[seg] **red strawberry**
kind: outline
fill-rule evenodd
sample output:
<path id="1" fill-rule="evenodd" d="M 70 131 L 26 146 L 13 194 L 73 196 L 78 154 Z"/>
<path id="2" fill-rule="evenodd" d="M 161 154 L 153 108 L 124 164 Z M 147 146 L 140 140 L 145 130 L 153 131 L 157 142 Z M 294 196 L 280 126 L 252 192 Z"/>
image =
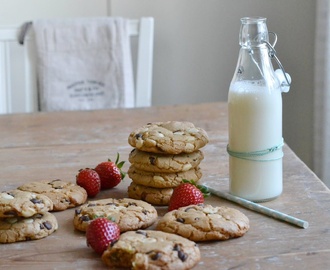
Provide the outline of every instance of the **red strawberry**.
<path id="1" fill-rule="evenodd" d="M 99 174 L 101 182 L 101 189 L 109 189 L 114 187 L 118 185 L 125 176 L 125 173 L 121 171 L 121 169 L 125 162 L 123 161 L 122 161 L 118 163 L 119 159 L 119 153 L 117 153 L 117 158 L 115 162 L 113 162 L 109 159 L 108 161 L 100 163 L 95 167 L 95 171 Z"/>
<path id="2" fill-rule="evenodd" d="M 76 177 L 76 182 L 77 184 L 85 189 L 89 197 L 94 197 L 100 192 L 101 184 L 100 178 L 98 174 L 95 170 L 88 168 L 84 169 L 79 170 L 79 172 Z"/>
<path id="3" fill-rule="evenodd" d="M 86 233 L 86 237 L 87 245 L 92 247 L 97 253 L 101 254 L 106 250 L 110 243 L 112 243 L 118 240 L 120 235 L 120 229 L 117 223 L 113 222 L 106 218 L 97 218 L 91 222 L 87 228 Z"/>
<path id="4" fill-rule="evenodd" d="M 204 203 L 204 197 L 208 196 L 209 194 L 206 188 L 199 185 L 197 187 L 194 181 L 183 180 L 184 183 L 180 184 L 179 186 L 175 188 L 169 202 L 169 206 L 168 210 L 171 211 L 179 208 L 182 207 L 190 205 Z"/>

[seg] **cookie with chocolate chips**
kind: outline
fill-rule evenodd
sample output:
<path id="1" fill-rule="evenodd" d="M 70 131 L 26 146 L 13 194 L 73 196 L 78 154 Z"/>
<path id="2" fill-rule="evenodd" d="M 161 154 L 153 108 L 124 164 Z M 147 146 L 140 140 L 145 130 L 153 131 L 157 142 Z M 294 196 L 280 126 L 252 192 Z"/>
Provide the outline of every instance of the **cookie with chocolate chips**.
<path id="1" fill-rule="evenodd" d="M 201 128 L 197 127 L 192 123 L 188 122 L 169 121 L 167 122 L 154 122 L 141 127 L 130 133 L 128 140 L 129 144 L 139 150 L 147 152 L 169 154 L 192 153 L 205 146 L 209 140 L 206 131 Z"/>
<path id="2" fill-rule="evenodd" d="M 76 209 L 73 221 L 74 226 L 77 230 L 82 231 L 86 231 L 87 227 L 92 220 L 98 217 L 106 217 L 115 222 L 119 225 L 121 232 L 132 230 L 143 229 L 148 227 L 152 225 L 156 220 L 158 215 L 156 209 L 151 205 L 149 203 L 138 200 L 130 199 L 129 198 L 117 199 L 110 198 L 106 199 L 91 201 Z"/>
<path id="3" fill-rule="evenodd" d="M 40 239 L 48 236 L 58 229 L 58 225 L 56 217 L 52 214 L 48 212 L 36 214 L 31 217 L 26 218 L 20 217 L 13 217 L 0 219 L 0 243 L 11 243 L 15 242 Z"/>
<path id="4" fill-rule="evenodd" d="M 167 213 L 159 220 L 156 229 L 166 232 L 178 234 L 193 241 L 225 240 L 242 236 L 249 230 L 249 219 L 241 212 L 235 209 L 222 206 L 218 207 L 214 207 L 210 205 L 190 205 Z"/>
<path id="5" fill-rule="evenodd" d="M 52 211 L 60 211 L 75 207 L 81 205 L 86 202 L 87 198 L 87 193 L 85 189 L 79 186 L 74 183 L 57 179 L 56 180 L 46 181 L 40 181 L 30 182 L 18 187 L 19 190 L 34 192 L 34 193 L 46 195 L 48 197 L 52 200 L 54 206 Z"/>
<path id="6" fill-rule="evenodd" d="M 140 170 L 145 171 L 167 173 L 171 173 L 182 172 L 190 170 L 197 167 L 204 158 L 203 152 L 199 150 L 191 153 L 183 153 L 175 155 L 153 153 L 141 151 L 137 149 L 133 149 L 129 155 L 129 162 L 134 165 L 134 167 Z"/>
<path id="7" fill-rule="evenodd" d="M 193 181 L 198 182 L 202 176 L 202 173 L 199 167 L 193 168 L 187 171 L 172 173 L 150 172 L 137 169 L 134 165 L 131 165 L 128 170 L 127 173 L 130 178 L 135 184 L 156 188 L 173 188 L 177 186 L 182 183 L 183 179 L 188 179 Z"/>
<path id="8" fill-rule="evenodd" d="M 53 204 L 51 200 L 47 196 L 30 192 L 18 190 L 14 190 L 6 192 L 0 192 L 0 218 L 13 217 L 30 217 L 38 213 L 43 213 L 49 211 L 53 209 Z"/>
<path id="9" fill-rule="evenodd" d="M 200 251 L 198 247 L 194 242 L 177 235 L 159 231 L 145 230 L 138 230 L 138 231 L 122 233 L 118 241 L 108 247 L 108 249 L 103 253 L 102 258 L 103 262 L 108 266 L 113 267 L 123 267 L 133 269 L 174 269 L 178 270 L 185 269 L 191 269 L 200 261 Z"/>
<path id="10" fill-rule="evenodd" d="M 133 199 L 140 200 L 147 202 L 153 205 L 163 206 L 168 205 L 171 196 L 174 188 L 156 188 L 140 185 L 133 182 L 131 182 L 131 183 L 128 187 L 128 196 Z"/>

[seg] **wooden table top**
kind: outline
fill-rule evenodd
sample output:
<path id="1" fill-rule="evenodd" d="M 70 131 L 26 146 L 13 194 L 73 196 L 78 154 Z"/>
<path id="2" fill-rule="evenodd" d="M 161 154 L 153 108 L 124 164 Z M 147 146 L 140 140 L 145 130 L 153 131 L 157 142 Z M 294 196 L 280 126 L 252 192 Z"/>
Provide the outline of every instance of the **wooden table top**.
<path id="1" fill-rule="evenodd" d="M 80 168 L 93 166 L 102 161 L 115 157 L 118 151 L 126 162 L 124 170 L 130 167 L 127 158 L 132 148 L 127 141 L 129 133 L 136 128 L 149 122 L 173 120 L 187 120 L 206 130 L 211 141 L 202 149 L 206 158 L 200 163 L 203 174 L 202 182 L 223 191 L 228 191 L 228 156 L 226 152 L 226 145 L 228 140 L 227 129 L 227 103 L 209 103 L 205 104 L 169 106 L 133 109 L 121 109 L 98 111 L 42 113 L 7 115 L 0 116 L 0 190 L 10 190 L 28 181 L 60 179 L 75 182 L 75 175 Z M 195 269 L 330 269 L 330 191 L 315 175 L 293 152 L 289 147 L 284 146 L 284 191 L 280 197 L 263 205 L 309 222 L 309 228 L 304 229 L 271 218 L 244 208 L 236 204 L 214 196 L 207 198 L 205 202 L 215 205 L 224 205 L 238 209 L 250 218 L 250 231 L 243 237 L 226 241 L 199 243 L 202 257 Z M 75 231 L 72 224 L 74 209 L 61 212 L 55 212 L 60 228 L 52 235 L 40 240 L 0 245 L 0 268 L 21 269 L 106 269 L 100 257 L 87 247 L 84 234 Z M 95 199 L 111 197 L 119 198 L 128 196 L 126 190 L 130 181 L 127 177 L 121 184 L 112 190 L 102 191 Z M 166 207 L 156 207 L 160 216 L 166 212 Z"/>

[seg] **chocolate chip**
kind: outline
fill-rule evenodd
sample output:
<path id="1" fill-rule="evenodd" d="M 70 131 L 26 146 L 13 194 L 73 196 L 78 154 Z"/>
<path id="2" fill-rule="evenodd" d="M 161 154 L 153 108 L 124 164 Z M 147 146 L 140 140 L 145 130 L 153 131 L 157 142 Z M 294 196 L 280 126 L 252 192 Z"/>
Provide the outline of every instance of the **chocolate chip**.
<path id="1" fill-rule="evenodd" d="M 174 251 L 178 251 L 178 256 L 180 259 L 180 260 L 184 262 L 188 257 L 188 255 L 182 251 L 180 246 L 177 244 L 175 244 L 173 248 Z"/>
<path id="2" fill-rule="evenodd" d="M 147 215 L 148 213 L 148 211 L 144 209 L 142 211 L 143 214 Z"/>
<path id="3" fill-rule="evenodd" d="M 39 204 L 42 203 L 42 200 L 34 198 L 33 197 L 30 201 L 35 204 Z"/>
<path id="4" fill-rule="evenodd" d="M 157 260 L 163 255 L 159 252 L 152 251 L 152 252 L 150 256 L 151 259 L 153 260 Z"/>
<path id="5" fill-rule="evenodd" d="M 138 139 L 142 139 L 142 137 L 143 135 L 139 133 L 135 135 L 135 137 L 138 141 Z"/>
<path id="6" fill-rule="evenodd" d="M 156 165 L 156 158 L 151 156 L 152 157 L 149 157 L 150 164 L 152 165 Z"/>
<path id="7" fill-rule="evenodd" d="M 66 204 L 70 204 L 70 200 L 66 199 L 68 198 L 63 198 L 59 201 L 62 203 Z"/>
<path id="8" fill-rule="evenodd" d="M 79 215 L 80 214 L 82 210 L 80 209 L 76 209 L 75 211 L 75 215 Z"/>
<path id="9" fill-rule="evenodd" d="M 133 202 L 130 202 L 129 201 L 128 206 L 137 206 L 137 204 Z"/>
<path id="10" fill-rule="evenodd" d="M 46 221 L 47 222 L 42 223 L 45 227 L 46 229 L 51 230 L 52 228 L 52 224 L 50 222 Z"/>
<path id="11" fill-rule="evenodd" d="M 192 209 L 194 209 L 194 207 L 189 207 L 185 209 L 185 212 L 187 212 Z"/>
<path id="12" fill-rule="evenodd" d="M 174 251 L 179 251 L 180 250 L 180 246 L 177 244 L 175 244 L 173 248 Z"/>
<path id="13" fill-rule="evenodd" d="M 6 216 L 17 216 L 17 213 L 13 210 L 8 210 L 10 211 L 5 211 L 3 214 Z"/>
<path id="14" fill-rule="evenodd" d="M 90 204 L 89 203 L 87 207 L 93 207 L 97 205 L 93 203 Z"/>
<path id="15" fill-rule="evenodd" d="M 90 220 L 89 216 L 85 215 L 84 215 L 79 218 L 79 219 L 84 222 L 86 222 Z"/>
<path id="16" fill-rule="evenodd" d="M 111 205 L 118 206 L 118 204 L 114 203 L 108 203 L 105 205 Z"/>
<path id="17" fill-rule="evenodd" d="M 147 236 L 147 233 L 146 232 L 141 230 L 137 230 L 136 233 L 139 234 L 143 234 L 141 235 Z"/>
<path id="18" fill-rule="evenodd" d="M 181 223 L 184 223 L 185 221 L 185 219 L 183 218 L 178 218 L 175 220 Z"/>
<path id="19" fill-rule="evenodd" d="M 180 249 L 178 252 L 178 256 L 182 262 L 186 261 L 186 260 L 188 257 L 188 255 L 182 251 Z"/>

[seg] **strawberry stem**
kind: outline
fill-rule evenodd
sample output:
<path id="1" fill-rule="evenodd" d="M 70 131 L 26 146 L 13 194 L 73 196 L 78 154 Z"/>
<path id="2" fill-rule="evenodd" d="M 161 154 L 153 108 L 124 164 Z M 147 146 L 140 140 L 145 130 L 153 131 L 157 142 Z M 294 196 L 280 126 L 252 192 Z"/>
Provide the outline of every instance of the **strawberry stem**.
<path id="1" fill-rule="evenodd" d="M 117 151 L 117 155 L 116 159 L 115 164 L 120 171 L 122 181 L 125 178 L 126 174 L 126 172 L 124 172 L 121 170 L 122 168 L 125 163 L 125 161 L 123 161 L 119 162 L 120 156 L 120 155 Z M 108 159 L 108 161 L 112 162 L 111 159 Z"/>
<path id="2" fill-rule="evenodd" d="M 197 185 L 195 181 L 193 180 L 182 179 L 183 184 L 184 183 L 188 183 L 191 184 L 195 186 L 203 193 L 203 197 L 205 198 L 209 196 L 211 195 L 209 194 L 211 194 L 206 186 L 202 185 Z"/>

